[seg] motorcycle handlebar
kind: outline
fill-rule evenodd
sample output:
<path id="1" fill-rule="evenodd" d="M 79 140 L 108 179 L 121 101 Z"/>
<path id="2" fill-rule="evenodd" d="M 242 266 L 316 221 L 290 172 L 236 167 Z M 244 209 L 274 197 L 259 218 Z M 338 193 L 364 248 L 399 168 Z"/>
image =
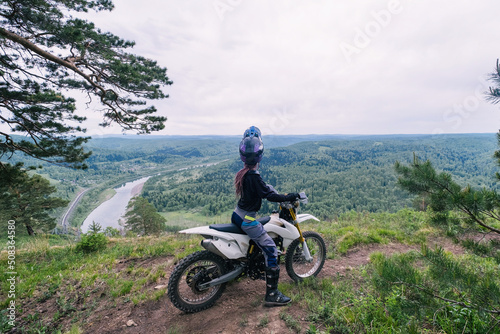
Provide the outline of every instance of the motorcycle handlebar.
<path id="1" fill-rule="evenodd" d="M 305 193 L 306 192 L 301 192 L 300 194 L 299 192 L 299 197 L 296 199 L 292 201 L 289 201 L 280 203 L 281 206 L 287 207 L 287 204 L 297 207 L 300 204 L 298 203 L 306 204 L 308 203 L 308 199 Z"/>

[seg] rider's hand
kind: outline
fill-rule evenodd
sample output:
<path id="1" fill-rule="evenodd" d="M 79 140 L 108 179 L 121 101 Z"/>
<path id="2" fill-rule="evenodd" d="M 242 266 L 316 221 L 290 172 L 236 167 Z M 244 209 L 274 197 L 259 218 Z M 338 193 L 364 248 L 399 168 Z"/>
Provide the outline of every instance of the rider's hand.
<path id="1" fill-rule="evenodd" d="M 305 193 L 306 192 L 302 192 L 300 193 L 299 194 L 299 200 L 302 204 L 306 204 L 308 203 L 308 199 Z"/>

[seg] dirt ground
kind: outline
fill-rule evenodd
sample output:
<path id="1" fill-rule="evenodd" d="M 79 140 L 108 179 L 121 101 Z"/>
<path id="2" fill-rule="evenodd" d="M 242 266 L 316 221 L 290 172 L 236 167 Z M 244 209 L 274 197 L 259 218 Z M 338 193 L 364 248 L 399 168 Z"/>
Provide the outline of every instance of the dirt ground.
<path id="1" fill-rule="evenodd" d="M 265 281 L 244 280 L 229 284 L 222 296 L 212 308 L 195 314 L 186 314 L 175 308 L 171 303 L 166 295 L 157 301 L 148 302 L 135 306 L 129 303 L 124 306 L 105 308 L 98 308 L 86 321 L 87 325 L 84 329 L 85 333 L 123 333 L 127 334 L 144 333 L 150 334 L 161 333 L 201 333 L 205 334 L 218 333 L 293 333 L 292 329 L 288 328 L 279 315 L 283 308 L 278 307 L 270 308 L 262 306 L 265 289 Z M 323 278 L 338 275 L 345 275 L 351 268 L 367 264 L 371 253 L 377 251 L 387 254 L 398 252 L 405 252 L 419 247 L 399 244 L 389 244 L 387 245 L 373 245 L 361 247 L 353 250 L 344 256 L 331 260 L 327 260 L 323 269 L 318 277 Z M 299 305 L 293 303 L 285 308 L 287 313 L 300 323 L 303 333 L 309 326 L 305 311 Z M 447 241 L 444 248 L 451 252 L 460 254 L 464 251 L 459 246 Z M 160 258 L 140 264 L 144 266 L 153 265 L 157 262 L 166 260 Z M 282 282 L 292 282 L 282 267 Z M 167 285 L 169 275 L 164 280 L 157 284 Z M 441 245 L 444 240 L 438 240 Z"/>

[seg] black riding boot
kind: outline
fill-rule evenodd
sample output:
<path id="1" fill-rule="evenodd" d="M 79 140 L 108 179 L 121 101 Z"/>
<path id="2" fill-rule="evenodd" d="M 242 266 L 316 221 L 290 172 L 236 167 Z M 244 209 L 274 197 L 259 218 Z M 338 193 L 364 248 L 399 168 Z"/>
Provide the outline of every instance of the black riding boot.
<path id="1" fill-rule="evenodd" d="M 278 289 L 278 285 L 280 269 L 279 267 L 275 268 L 266 268 L 266 287 L 265 306 L 282 306 L 288 304 L 291 300 L 290 298 L 282 294 Z"/>

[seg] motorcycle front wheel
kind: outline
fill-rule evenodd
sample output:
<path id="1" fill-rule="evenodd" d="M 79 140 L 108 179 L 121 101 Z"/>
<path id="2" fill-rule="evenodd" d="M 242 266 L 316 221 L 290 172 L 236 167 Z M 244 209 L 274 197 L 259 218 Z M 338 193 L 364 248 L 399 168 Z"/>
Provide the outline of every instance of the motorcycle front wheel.
<path id="1" fill-rule="evenodd" d="M 227 272 L 227 267 L 225 261 L 219 256 L 208 251 L 200 251 L 192 254 L 180 261 L 171 274 L 168 285 L 168 296 L 172 303 L 179 309 L 187 313 L 192 313 L 204 310 L 212 306 L 222 294 L 225 288 L 226 283 L 207 288 L 201 288 L 200 285 L 210 281 L 223 275 Z"/>
<path id="2" fill-rule="evenodd" d="M 303 244 L 297 239 L 291 243 L 286 252 L 285 264 L 288 275 L 296 282 L 301 281 L 306 278 L 318 275 L 321 270 L 322 269 L 326 259 L 326 246 L 324 240 L 317 232 L 308 231 L 303 233 L 303 236 L 308 247 L 312 260 L 307 261 L 303 252 Z"/>

